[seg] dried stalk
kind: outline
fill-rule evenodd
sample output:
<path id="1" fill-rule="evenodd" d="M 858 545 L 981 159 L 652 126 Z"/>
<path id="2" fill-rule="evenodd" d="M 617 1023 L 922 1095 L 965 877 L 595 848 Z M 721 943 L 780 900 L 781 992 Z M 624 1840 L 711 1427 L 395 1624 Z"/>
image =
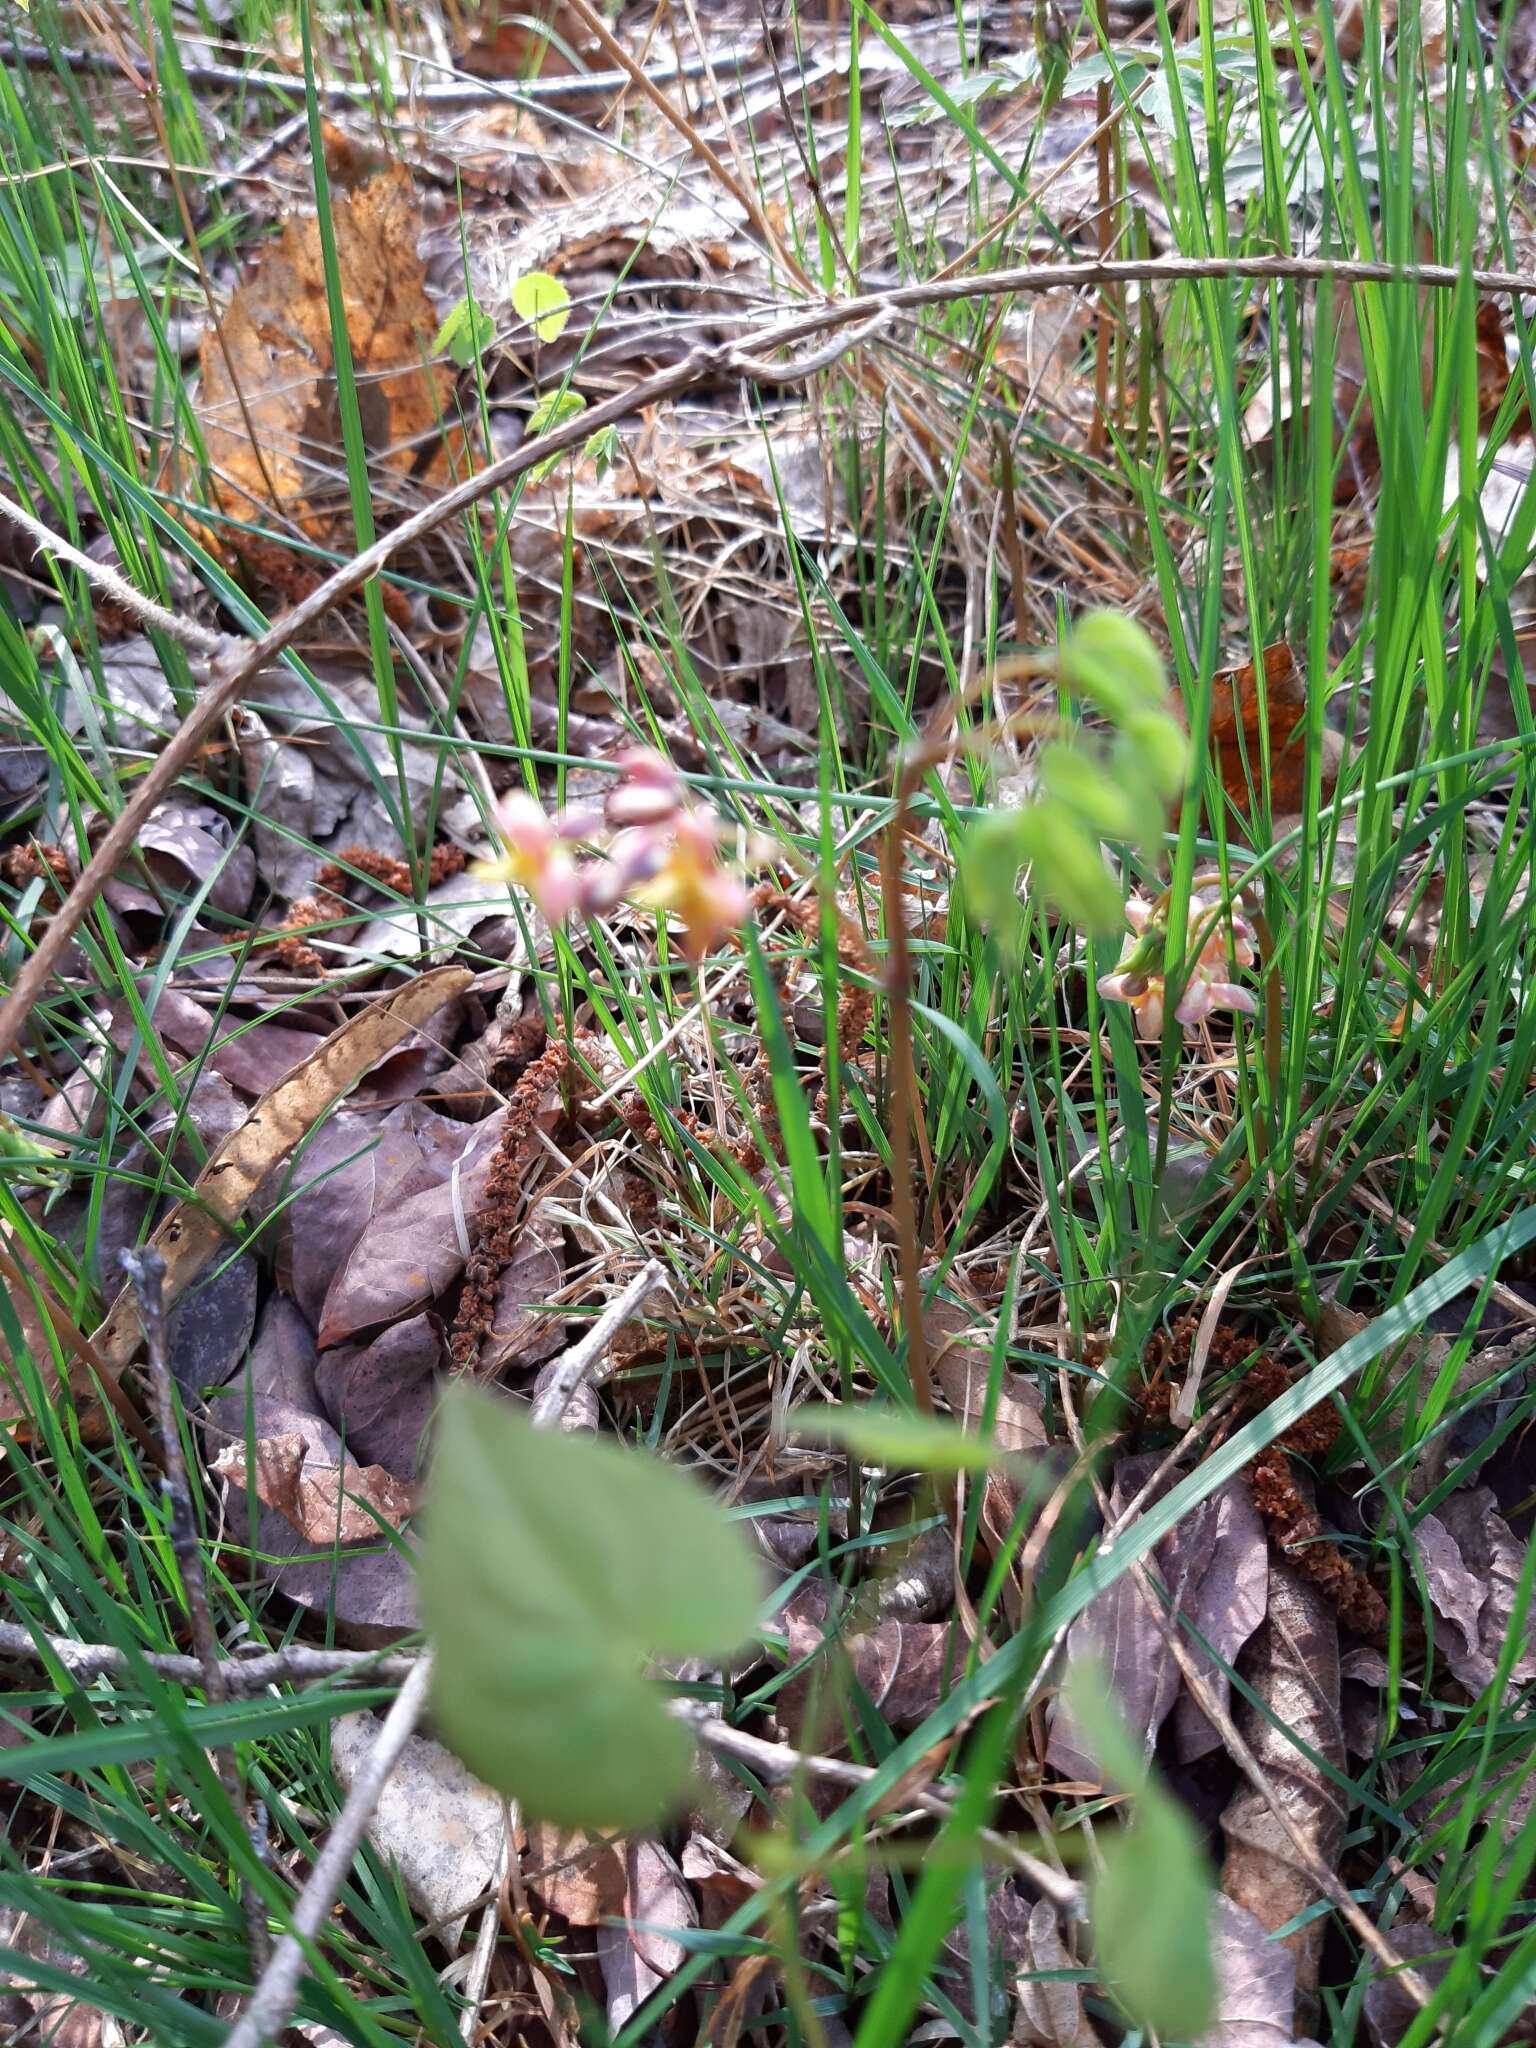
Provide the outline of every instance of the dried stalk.
<path id="1" fill-rule="evenodd" d="M 459 79 L 438 86 L 420 86 L 407 79 L 399 83 L 399 95 L 413 106 L 445 110 L 470 107 L 497 101 L 584 99 L 626 90 L 633 81 L 626 71 L 607 71 L 522 79 L 512 85 L 492 80 Z M 211 62 L 183 62 L 182 71 L 192 88 L 223 89 L 260 96 L 302 97 L 303 81 L 285 72 L 254 70 Z M 12 44 L 3 51 L 4 61 L 32 69 L 53 70 L 59 63 L 76 72 L 121 76 L 122 66 L 102 51 L 70 48 L 55 50 L 32 44 Z M 314 91 L 324 107 L 373 109 L 377 101 L 377 89 L 371 85 L 315 80 Z M 703 75 L 703 60 L 695 56 L 659 64 L 645 73 L 654 84 L 672 83 Z"/>
<path id="2" fill-rule="evenodd" d="M 141 592 L 110 565 L 94 560 L 41 522 L 13 500 L 0 493 L 0 516 L 8 518 L 36 542 L 40 551 L 57 557 L 77 570 L 114 605 L 134 616 L 143 626 L 206 656 L 216 656 L 226 644 L 220 635 L 197 622 L 175 614 Z"/>

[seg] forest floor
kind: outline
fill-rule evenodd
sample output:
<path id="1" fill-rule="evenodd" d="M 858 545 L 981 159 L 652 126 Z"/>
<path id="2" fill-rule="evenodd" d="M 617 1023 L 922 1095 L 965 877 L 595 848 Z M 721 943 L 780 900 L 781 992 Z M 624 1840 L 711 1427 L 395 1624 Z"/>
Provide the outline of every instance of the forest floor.
<path id="1" fill-rule="evenodd" d="M 1108 2042 L 1197 2037 L 1217 2048 L 1530 2040 L 1535 1980 L 1536 921 L 1530 913 L 1536 256 L 1531 10 L 1193 5 L 552 4 L 505 13 L 175 0 L 12 9 L 0 91 L 0 1632 L 0 2032 L 65 2048 L 222 2043 L 294 1923 L 305 1964 L 271 2037 L 289 2044 Z M 652 1831 L 588 1840 L 506 1807 L 421 1723 L 413 1546 L 432 1412 L 453 1379 L 532 1399 L 556 1366 L 565 1421 L 691 1470 L 753 1539 L 769 1589 L 749 1652 L 671 1669 L 702 1740 L 695 1806 Z M 1049 746 L 1086 711 L 1055 651 L 1084 613 L 1111 609 L 1152 636 L 1189 746 L 1188 785 L 1146 836 L 1101 823 L 1128 928 L 1110 937 L 1026 877 L 1007 933 L 955 883 L 970 831 L 1052 791 Z M 560 912 L 565 839 L 662 776 L 670 762 L 662 864 Z M 980 1455 L 934 1481 L 919 1427 L 839 1448 L 795 1426 L 806 1403 L 948 1412 Z M 402 1748 L 382 1788 L 369 1778 L 400 1687 Z M 515 1587 L 523 1541 L 493 1519 L 484 1539 Z"/>

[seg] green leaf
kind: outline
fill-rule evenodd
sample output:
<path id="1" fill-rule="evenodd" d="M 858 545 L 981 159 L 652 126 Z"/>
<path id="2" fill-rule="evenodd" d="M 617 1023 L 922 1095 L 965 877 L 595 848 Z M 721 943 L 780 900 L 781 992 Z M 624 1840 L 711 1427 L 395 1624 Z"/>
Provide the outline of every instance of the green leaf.
<path id="1" fill-rule="evenodd" d="M 586 408 L 586 399 L 574 390 L 564 389 L 549 393 L 537 400 L 528 418 L 528 434 L 535 437 L 548 432 L 581 414 Z M 574 451 L 568 449 L 559 451 L 533 466 L 529 473 L 531 482 L 537 483 L 546 477 Z"/>
<path id="2" fill-rule="evenodd" d="M 1105 1865 L 1090 1887 L 1090 1910 L 1097 1960 L 1105 1980 L 1129 2020 L 1168 2039 L 1188 2040 L 1202 2033 L 1216 2016 L 1217 1984 L 1211 1949 L 1212 1877 L 1192 1824 L 1180 1806 L 1152 1780 L 1114 1705 L 1107 1682 L 1081 1671 L 1068 1688 L 1071 1707 L 1099 1759 L 1106 1778 L 1138 1794 L 1133 1825 L 1116 1836 L 1098 1830 Z"/>
<path id="3" fill-rule="evenodd" d="M 1127 772 L 1140 771 L 1161 799 L 1170 803 L 1183 795 L 1188 772 L 1189 746 L 1187 734 L 1176 718 L 1165 711 L 1141 710 L 1126 716 L 1114 748 L 1127 765 Z"/>
<path id="4" fill-rule="evenodd" d="M 584 446 L 584 458 L 595 464 L 600 474 L 604 474 L 617 463 L 622 445 L 617 425 L 611 424 L 593 431 Z"/>
<path id="5" fill-rule="evenodd" d="M 1119 724 L 1138 710 L 1163 709 L 1168 695 L 1163 662 L 1148 632 L 1128 616 L 1112 610 L 1097 610 L 1084 615 L 1061 646 L 1059 661 L 1060 676 L 1073 692 L 1098 706 Z"/>
<path id="6" fill-rule="evenodd" d="M 528 433 L 532 436 L 541 435 L 580 415 L 586 408 L 586 400 L 580 393 L 568 388 L 548 393 L 537 400 L 530 413 L 527 424 Z"/>
<path id="7" fill-rule="evenodd" d="M 869 1463 L 885 1467 L 948 1472 L 986 1472 L 1014 1462 L 1007 1452 L 964 1430 L 957 1422 L 879 1403 L 838 1408 L 810 1404 L 791 1411 L 787 1424 L 797 1435 L 841 1444 Z"/>
<path id="8" fill-rule="evenodd" d="M 1144 1793 L 1135 1823 L 1114 1840 L 1100 1830 L 1105 1866 L 1090 1888 L 1090 1911 L 1099 1966 L 1118 2004 L 1133 2022 L 1168 2039 L 1189 2040 L 1203 2033 L 1215 2018 L 1217 1987 L 1211 1952 L 1212 1885 L 1194 1829 L 1184 1814 L 1165 1795 Z"/>
<path id="9" fill-rule="evenodd" d="M 1032 887 L 1072 923 L 1094 935 L 1113 936 L 1124 928 L 1124 910 L 1120 885 L 1107 866 L 1096 838 L 1068 806 L 1046 799 L 1019 811 L 1017 833 L 1025 859 L 1032 865 Z"/>
<path id="10" fill-rule="evenodd" d="M 61 1158 L 62 1147 L 40 1140 L 21 1130 L 8 1115 L 0 1114 L 0 1179 L 24 1180 L 42 1185 L 62 1180 L 67 1174 L 66 1164 Z"/>
<path id="11" fill-rule="evenodd" d="M 1145 772 L 1140 769 L 1138 756 L 1122 752 L 1119 739 L 1107 758 L 1069 741 L 1052 742 L 1041 750 L 1038 767 L 1041 784 L 1046 796 L 1068 805 L 1094 834 L 1114 841 L 1135 843 L 1154 855 L 1161 843 L 1164 816 Z"/>
<path id="12" fill-rule="evenodd" d="M 518 276 L 511 288 L 511 304 L 518 316 L 531 325 L 540 342 L 549 342 L 558 338 L 568 324 L 571 303 L 568 291 L 560 280 L 545 272 L 535 271 Z"/>
<path id="13" fill-rule="evenodd" d="M 1019 829 L 1020 809 L 990 810 L 975 821 L 965 835 L 959 851 L 959 877 L 968 915 L 991 931 L 1000 948 L 1010 959 L 1017 953 L 1023 913 L 1016 889 L 1025 854 Z"/>
<path id="14" fill-rule="evenodd" d="M 470 295 L 465 295 L 447 314 L 434 340 L 433 354 L 445 352 L 463 369 L 474 362 L 494 340 L 496 331 L 493 317 Z"/>
<path id="15" fill-rule="evenodd" d="M 691 1747 L 684 1727 L 667 1712 L 659 1689 L 639 1674 L 650 1655 L 722 1657 L 751 1635 L 762 1585 L 756 1560 L 744 1536 L 689 1478 L 646 1454 L 590 1437 L 537 1430 L 512 1403 L 464 1386 L 445 1399 L 429 1489 L 419 1570 L 419 1608 L 434 1645 L 433 1717 L 440 1734 L 482 1780 L 534 1813 L 564 1828 L 632 1830 L 651 1825 L 686 1794 Z"/>

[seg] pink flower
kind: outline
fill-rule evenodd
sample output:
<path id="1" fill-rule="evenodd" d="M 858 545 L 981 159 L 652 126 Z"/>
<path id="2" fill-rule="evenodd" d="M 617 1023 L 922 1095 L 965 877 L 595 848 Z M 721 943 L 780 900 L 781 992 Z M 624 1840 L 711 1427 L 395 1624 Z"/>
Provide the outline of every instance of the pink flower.
<path id="1" fill-rule="evenodd" d="M 685 953 L 695 962 L 716 949 L 745 922 L 750 902 L 745 887 L 719 860 L 717 832 L 712 822 L 692 811 L 678 812 L 669 853 L 653 879 L 644 884 L 639 899 L 676 915 L 682 925 Z"/>
<path id="2" fill-rule="evenodd" d="M 532 796 L 518 790 L 505 796 L 497 807 L 496 820 L 503 847 L 501 859 L 481 865 L 480 873 L 522 886 L 549 923 L 560 923 L 575 905 L 580 888 L 576 863 L 562 842 L 556 824 Z"/>
<path id="3" fill-rule="evenodd" d="M 1200 948 L 1174 1014 L 1187 1032 L 1220 1010 L 1256 1015 L 1254 995 L 1230 979 L 1232 968 L 1253 966 L 1257 957 L 1255 931 L 1242 912 L 1240 897 L 1227 909 L 1219 892 L 1196 890 L 1190 897 L 1190 929 L 1201 938 Z M 1160 966 L 1167 911 L 1134 896 L 1126 905 L 1127 921 L 1139 936 L 1113 971 L 1097 981 L 1098 992 L 1107 1000 L 1128 1002 L 1133 1009 L 1138 1035 L 1147 1040 L 1161 1039 L 1166 1006 L 1166 989 Z"/>
<path id="4" fill-rule="evenodd" d="M 1097 984 L 1100 995 L 1107 999 L 1127 1002 L 1132 1008 L 1138 1035 L 1149 1041 L 1161 1039 L 1164 1014 L 1164 988 L 1162 977 L 1139 973 L 1117 972 L 1100 978 Z"/>
<path id="5" fill-rule="evenodd" d="M 625 898 L 673 913 L 681 923 L 684 951 L 696 961 L 715 949 L 745 921 L 750 902 L 743 883 L 721 862 L 717 822 L 689 805 L 682 780 L 668 762 L 652 749 L 633 749 L 621 757 L 622 774 L 599 812 L 589 806 L 572 806 L 551 818 L 526 791 L 510 793 L 497 808 L 497 826 L 502 842 L 502 857 L 479 870 L 523 888 L 552 925 L 576 911 L 587 917 L 607 915 Z M 576 857 L 572 843 L 606 843 L 601 852 Z"/>
<path id="6" fill-rule="evenodd" d="M 606 798 L 605 813 L 609 825 L 616 828 L 656 826 L 667 823 L 682 810 L 686 788 L 676 770 L 658 751 L 648 748 L 631 748 L 619 757 L 620 776 Z"/>

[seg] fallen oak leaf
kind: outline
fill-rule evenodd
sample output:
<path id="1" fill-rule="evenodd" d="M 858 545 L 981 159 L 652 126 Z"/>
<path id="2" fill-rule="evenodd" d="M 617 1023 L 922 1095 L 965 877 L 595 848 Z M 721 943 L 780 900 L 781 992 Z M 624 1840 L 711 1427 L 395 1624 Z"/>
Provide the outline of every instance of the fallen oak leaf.
<path id="1" fill-rule="evenodd" d="M 1450 1627 L 1436 1634 L 1436 1649 L 1460 1684 L 1475 1697 L 1491 1684 L 1507 1648 L 1509 1632 L 1521 1610 L 1520 1585 L 1526 1550 L 1497 1508 L 1496 1497 L 1490 1488 L 1481 1487 L 1452 1494 L 1435 1514 L 1423 1515 L 1417 1526 L 1420 1568 L 1435 1611 Z M 1536 1680 L 1536 1628 L 1527 1611 L 1522 1626 L 1523 1639 L 1511 1665 L 1507 1683 L 1512 1693 Z"/>
<path id="2" fill-rule="evenodd" d="M 532 1818 L 528 1823 L 523 1872 L 524 1881 L 550 1911 L 558 1914 L 574 1927 L 593 1928 L 609 1916 L 623 1912 L 628 1889 L 628 1878 L 622 1845 L 602 1838 L 591 1838 L 579 1831 L 564 1831 L 547 1822 Z"/>
<path id="3" fill-rule="evenodd" d="M 671 1856 L 655 1840 L 644 1838 L 626 1844 L 624 1855 L 627 1883 L 622 1922 L 598 1926 L 595 1942 L 607 1992 L 608 2027 L 617 2034 L 639 2008 L 686 1961 L 687 1947 L 670 1937 L 666 1929 L 692 1929 L 698 1918 L 693 1896 Z"/>
<path id="4" fill-rule="evenodd" d="M 295 1430 L 254 1440 L 255 1469 L 252 1473 L 245 1443 L 227 1445 L 213 1462 L 213 1473 L 241 1491 L 253 1490 L 261 1504 L 276 1510 L 312 1545 L 365 1541 L 379 1534 L 380 1521 L 399 1530 L 417 1507 L 416 1490 L 380 1465 L 362 1466 L 347 1457 L 340 1466 L 311 1455 L 317 1447 L 307 1435 Z"/>
<path id="5" fill-rule="evenodd" d="M 1267 809 L 1272 817 L 1298 814 L 1307 802 L 1305 728 L 1307 681 L 1288 642 L 1280 641 L 1264 649 L 1262 674 L 1252 661 L 1220 672 L 1215 677 L 1208 740 L 1227 796 L 1242 816 L 1251 818 L 1254 793 L 1267 772 Z M 1321 794 L 1326 800 L 1337 781 L 1343 749 L 1342 736 L 1326 728 L 1321 735 L 1322 765 Z"/>
<path id="6" fill-rule="evenodd" d="M 342 442 L 323 248 L 317 221 L 294 219 L 248 271 L 219 324 L 203 341 L 199 408 L 217 507 L 235 524 L 230 543 L 249 568 L 280 586 L 318 576 L 265 535 L 238 529 L 271 524 L 273 514 L 312 540 L 342 543 L 350 534 L 350 518 L 334 488 Z M 363 430 L 372 468 L 394 482 L 414 475 L 424 441 L 440 435 L 452 412 L 453 371 L 430 359 L 437 321 L 426 294 L 424 267 L 417 250 L 418 216 L 409 174 L 396 165 L 353 192 L 332 195 L 337 263 Z M 446 442 L 428 474 L 442 471 Z"/>
<path id="7" fill-rule="evenodd" d="M 1197 2048 L 1315 2048 L 1315 2044 L 1295 2040 L 1296 1963 L 1289 1950 L 1274 1939 L 1255 1915 L 1223 1894 L 1216 1895 L 1212 1919 L 1212 1955 L 1217 1977 L 1217 2008 L 1213 2027 L 1198 2040 Z"/>
<path id="8" fill-rule="evenodd" d="M 1241 1703 L 1235 1719 L 1284 1810 L 1324 1871 L 1336 1869 L 1348 1813 L 1336 1782 L 1311 1760 L 1316 1757 L 1342 1775 L 1346 1761 L 1340 1706 L 1338 1620 L 1324 1593 L 1286 1564 L 1271 1562 L 1266 1622 L 1248 1645 L 1239 1668 L 1257 1704 Z M 1282 1939 L 1295 1958 L 1297 2001 L 1313 2002 L 1327 1919 L 1307 1916 L 1320 1898 L 1315 1880 L 1266 1797 L 1244 1783 L 1221 1816 L 1227 1844 L 1221 1890 L 1272 1933 L 1301 1918 L 1304 1923 Z"/>
<path id="9" fill-rule="evenodd" d="M 247 1118 L 219 1148 L 188 1194 L 157 1229 L 151 1241 L 166 1262 L 164 1292 L 167 1309 L 186 1291 L 240 1220 L 266 1177 L 303 1138 L 327 1109 L 398 1043 L 468 985 L 471 977 L 466 969 L 442 967 L 373 1002 L 327 1037 L 306 1060 L 258 1101 Z M 121 1372 L 136 1354 L 143 1331 L 130 1289 L 123 1288 L 92 1340 L 109 1372 Z"/>

